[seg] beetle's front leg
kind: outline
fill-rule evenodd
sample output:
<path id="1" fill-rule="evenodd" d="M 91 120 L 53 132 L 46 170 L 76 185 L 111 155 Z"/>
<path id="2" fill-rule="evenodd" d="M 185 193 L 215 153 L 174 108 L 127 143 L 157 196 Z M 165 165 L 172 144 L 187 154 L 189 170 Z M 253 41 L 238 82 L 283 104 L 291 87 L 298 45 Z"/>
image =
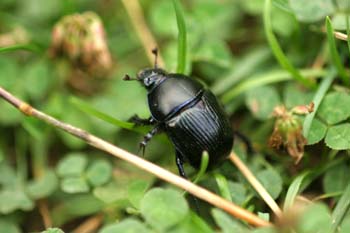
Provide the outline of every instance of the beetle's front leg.
<path id="1" fill-rule="evenodd" d="M 140 142 L 139 147 L 139 151 L 142 150 L 142 154 L 144 157 L 145 149 L 146 147 L 148 142 L 152 139 L 153 136 L 160 132 L 160 128 L 158 124 L 157 126 L 154 127 L 150 132 L 145 135 L 143 140 L 144 141 Z"/>
<path id="2" fill-rule="evenodd" d="M 152 116 L 146 119 L 142 118 L 141 118 L 137 115 L 132 116 L 129 120 L 129 121 L 133 123 L 137 126 L 152 125 L 154 125 L 156 123 L 153 117 Z"/>

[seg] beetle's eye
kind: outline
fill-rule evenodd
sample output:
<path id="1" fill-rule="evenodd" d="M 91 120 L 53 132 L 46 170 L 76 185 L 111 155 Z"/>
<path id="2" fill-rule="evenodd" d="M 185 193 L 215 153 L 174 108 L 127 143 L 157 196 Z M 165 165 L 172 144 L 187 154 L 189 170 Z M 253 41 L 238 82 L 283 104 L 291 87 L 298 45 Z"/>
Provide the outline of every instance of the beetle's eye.
<path id="1" fill-rule="evenodd" d="M 146 86 L 149 86 L 151 83 L 151 78 L 147 77 L 148 78 L 145 78 L 144 82 Z"/>

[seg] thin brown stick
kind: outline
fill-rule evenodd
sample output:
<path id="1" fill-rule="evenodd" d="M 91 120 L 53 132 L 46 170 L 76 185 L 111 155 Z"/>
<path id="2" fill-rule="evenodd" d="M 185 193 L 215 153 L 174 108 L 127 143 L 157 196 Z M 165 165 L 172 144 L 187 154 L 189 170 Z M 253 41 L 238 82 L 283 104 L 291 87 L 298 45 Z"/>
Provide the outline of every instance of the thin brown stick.
<path id="1" fill-rule="evenodd" d="M 60 121 L 32 107 L 26 103 L 20 100 L 2 88 L 0 86 L 0 96 L 24 113 L 42 120 L 49 124 L 61 129 L 83 140 L 94 147 L 99 149 L 128 162 L 182 189 L 187 191 L 197 197 L 225 211 L 235 217 L 256 226 L 269 226 L 272 224 L 260 218 L 256 215 L 246 210 L 235 204 L 230 202 L 211 192 L 158 166 L 152 163 L 126 151 L 111 144 L 81 129 Z"/>
<path id="2" fill-rule="evenodd" d="M 44 225 L 46 229 L 50 227 L 52 227 L 52 222 L 48 206 L 47 201 L 46 199 L 42 199 L 37 202 L 39 211 L 41 216 L 42 216 Z"/>
<path id="3" fill-rule="evenodd" d="M 97 232 L 98 227 L 101 225 L 103 217 L 102 215 L 97 215 L 89 218 L 72 231 L 74 233 L 90 233 Z"/>
<path id="4" fill-rule="evenodd" d="M 134 28 L 139 38 L 140 39 L 149 61 L 152 66 L 154 62 L 154 56 L 152 53 L 153 49 L 158 47 L 156 42 L 146 23 L 144 15 L 138 0 L 122 0 L 123 3 L 126 9 L 131 21 Z M 164 67 L 164 62 L 160 54 L 158 54 L 158 63 L 160 67 Z"/>
<path id="5" fill-rule="evenodd" d="M 349 40 L 349 36 L 346 34 L 339 32 L 335 31 L 334 34 L 335 38 L 346 41 Z"/>
<path id="6" fill-rule="evenodd" d="M 230 159 L 237 167 L 261 197 L 265 202 L 271 209 L 277 217 L 281 217 L 282 216 L 282 212 L 278 205 L 266 190 L 263 186 L 249 169 L 233 151 L 230 155 Z"/>

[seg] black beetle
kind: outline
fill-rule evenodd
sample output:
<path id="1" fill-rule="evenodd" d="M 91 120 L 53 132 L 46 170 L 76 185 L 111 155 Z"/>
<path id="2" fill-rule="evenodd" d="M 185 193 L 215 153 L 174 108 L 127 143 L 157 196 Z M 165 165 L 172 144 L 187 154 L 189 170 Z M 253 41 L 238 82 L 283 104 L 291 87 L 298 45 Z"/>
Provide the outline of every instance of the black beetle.
<path id="1" fill-rule="evenodd" d="M 140 144 L 140 148 L 144 149 L 151 138 L 156 134 L 162 131 L 166 133 L 174 145 L 176 153 L 176 163 L 181 176 L 186 177 L 183 167 L 183 162 L 189 162 L 190 165 L 198 169 L 200 165 L 203 151 L 207 151 L 209 155 L 208 169 L 212 168 L 226 158 L 230 154 L 233 144 L 233 131 L 229 120 L 214 94 L 209 90 L 204 88 L 201 83 L 186 76 L 181 74 L 168 73 L 162 69 L 157 68 L 157 64 L 155 61 L 155 67 L 141 70 L 138 74 L 136 79 L 131 78 L 127 74 L 123 80 L 137 80 L 148 90 L 148 103 L 151 114 L 150 119 L 144 119 L 134 116 L 131 120 L 137 124 L 150 125 L 156 125 L 144 138 Z M 157 53 L 155 49 L 154 53 L 157 61 Z"/>

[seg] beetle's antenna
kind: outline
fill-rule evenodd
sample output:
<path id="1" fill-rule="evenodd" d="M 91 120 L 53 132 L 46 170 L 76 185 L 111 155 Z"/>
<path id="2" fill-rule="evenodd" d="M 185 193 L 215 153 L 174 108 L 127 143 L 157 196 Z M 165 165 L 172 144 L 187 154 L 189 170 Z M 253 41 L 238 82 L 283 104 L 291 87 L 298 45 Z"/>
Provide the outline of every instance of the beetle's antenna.
<path id="1" fill-rule="evenodd" d="M 159 49 L 155 48 L 153 50 L 152 48 L 152 53 L 153 53 L 155 57 L 154 68 L 158 68 L 157 62 L 158 56 L 158 50 Z"/>
<path id="2" fill-rule="evenodd" d="M 132 78 L 127 74 L 126 74 L 123 79 L 125 81 L 134 81 L 134 80 L 138 81 L 138 79 L 136 78 Z"/>

